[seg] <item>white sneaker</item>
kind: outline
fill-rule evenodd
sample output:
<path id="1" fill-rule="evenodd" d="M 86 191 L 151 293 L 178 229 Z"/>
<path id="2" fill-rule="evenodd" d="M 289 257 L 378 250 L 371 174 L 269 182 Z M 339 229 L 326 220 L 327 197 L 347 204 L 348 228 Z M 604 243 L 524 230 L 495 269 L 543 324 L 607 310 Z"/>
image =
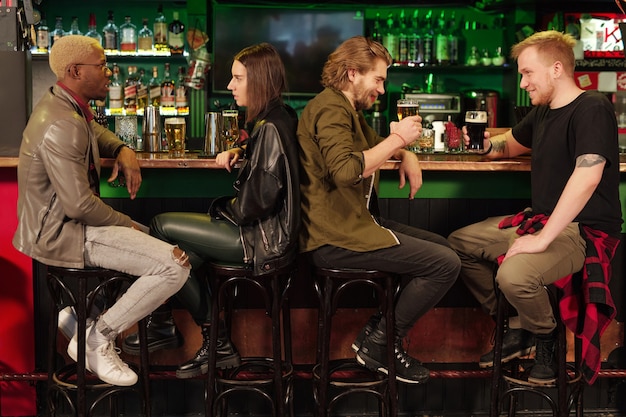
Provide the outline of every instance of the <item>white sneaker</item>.
<path id="1" fill-rule="evenodd" d="M 58 327 L 62 334 L 69 340 L 71 340 L 77 332 L 77 317 L 74 309 L 72 306 L 68 306 L 59 311 L 58 316 Z"/>
<path id="2" fill-rule="evenodd" d="M 85 361 L 87 370 L 97 375 L 99 379 L 109 384 L 119 386 L 133 386 L 138 380 L 138 376 L 129 366 L 120 359 L 114 341 L 110 341 L 101 345 L 95 349 L 90 348 L 88 342 L 86 348 L 86 356 Z M 68 345 L 67 353 L 72 360 L 77 361 L 77 338 L 76 333 Z M 87 336 L 91 333 L 94 323 L 87 328 Z"/>

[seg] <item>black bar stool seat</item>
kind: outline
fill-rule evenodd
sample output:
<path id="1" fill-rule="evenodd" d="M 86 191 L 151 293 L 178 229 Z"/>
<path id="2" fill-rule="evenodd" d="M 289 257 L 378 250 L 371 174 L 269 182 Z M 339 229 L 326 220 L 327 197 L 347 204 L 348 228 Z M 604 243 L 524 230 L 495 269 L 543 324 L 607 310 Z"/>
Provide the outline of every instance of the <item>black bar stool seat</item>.
<path id="1" fill-rule="evenodd" d="M 215 348 L 210 349 L 208 375 L 206 381 L 206 415 L 211 417 L 221 415 L 225 417 L 228 413 L 228 401 L 231 394 L 246 392 L 254 394 L 268 404 L 271 416 L 282 417 L 288 415 L 293 416 L 293 369 L 291 331 L 291 322 L 288 295 L 292 277 L 296 270 L 295 264 L 282 267 L 267 275 L 255 276 L 250 268 L 243 265 L 235 265 L 219 263 L 210 263 L 208 277 L 212 295 L 212 319 L 219 320 L 220 311 L 224 311 L 224 319 L 227 329 L 231 329 L 232 319 L 233 301 L 238 292 L 246 288 L 263 301 L 266 314 L 271 320 L 272 331 L 271 338 L 271 354 L 266 357 L 242 357 L 240 366 L 218 371 L 216 364 L 217 353 Z M 218 325 L 211 325 L 209 346 L 213 347 L 217 346 L 218 334 Z"/>
<path id="2" fill-rule="evenodd" d="M 395 298 L 398 287 L 397 279 L 391 274 L 375 270 L 318 268 L 314 267 L 315 287 L 319 300 L 317 362 L 313 369 L 314 393 L 318 417 L 329 416 L 339 401 L 350 395 L 359 393 L 373 396 L 379 403 L 379 415 L 393 417 L 397 416 L 397 388 L 394 345 L 395 339 L 394 331 L 387 331 L 387 351 L 388 375 L 370 371 L 352 359 L 330 360 L 330 346 L 332 319 L 337 310 L 341 298 L 346 291 L 356 286 L 368 286 L 373 289 L 380 305 L 380 310 L 384 315 L 387 329 L 395 329 Z"/>
<path id="3" fill-rule="evenodd" d="M 94 375 L 88 375 L 85 364 L 87 312 L 92 310 L 96 296 L 103 296 L 112 304 L 120 293 L 124 285 L 129 285 L 135 281 L 136 277 L 113 270 L 97 268 L 88 268 L 82 269 L 47 266 L 47 285 L 52 298 L 48 336 L 48 392 L 47 397 L 49 414 L 55 416 L 60 398 L 69 406 L 73 415 L 80 417 L 93 416 L 97 406 L 108 398 L 111 416 L 119 415 L 116 399 L 119 393 L 130 392 L 138 393 L 142 401 L 141 408 L 145 416 L 151 416 L 149 384 L 149 359 L 147 347 L 147 333 L 146 320 L 142 319 L 138 324 L 140 345 L 140 356 L 139 383 L 131 387 L 114 386 L 101 381 Z M 69 305 L 75 310 L 77 318 L 77 362 L 56 368 L 58 317 L 59 310 Z M 88 284 L 96 284 L 95 288 L 88 293 Z M 91 400 L 88 404 L 88 393 Z"/>

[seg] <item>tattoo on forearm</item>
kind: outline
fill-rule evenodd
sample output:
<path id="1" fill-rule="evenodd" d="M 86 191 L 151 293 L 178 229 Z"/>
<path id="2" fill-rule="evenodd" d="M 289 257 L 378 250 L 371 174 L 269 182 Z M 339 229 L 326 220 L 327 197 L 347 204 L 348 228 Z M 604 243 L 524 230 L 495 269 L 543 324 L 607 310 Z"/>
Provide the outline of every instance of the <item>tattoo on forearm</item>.
<path id="1" fill-rule="evenodd" d="M 492 152 L 497 153 L 503 153 L 505 149 L 505 145 L 506 141 L 492 141 Z"/>
<path id="2" fill-rule="evenodd" d="M 586 154 L 579 156 L 576 160 L 576 167 L 591 167 L 606 162 L 606 160 L 603 156 L 596 154 Z"/>

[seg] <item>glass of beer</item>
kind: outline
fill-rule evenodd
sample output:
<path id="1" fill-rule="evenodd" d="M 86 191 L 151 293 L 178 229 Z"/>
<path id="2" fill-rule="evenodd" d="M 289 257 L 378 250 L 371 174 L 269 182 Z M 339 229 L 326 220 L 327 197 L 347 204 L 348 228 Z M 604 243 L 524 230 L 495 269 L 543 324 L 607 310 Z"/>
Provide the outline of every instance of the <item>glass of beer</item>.
<path id="1" fill-rule="evenodd" d="M 223 139 L 224 141 L 222 150 L 226 150 L 234 148 L 237 141 L 238 141 L 240 133 L 239 134 L 238 119 L 238 110 L 223 110 L 222 113 Z"/>
<path id="2" fill-rule="evenodd" d="M 466 150 L 470 152 L 484 152 L 484 135 L 487 124 L 487 111 L 482 111 L 474 110 L 472 111 L 467 111 L 465 115 L 465 123 L 470 142 Z"/>
<path id="3" fill-rule="evenodd" d="M 397 100 L 397 115 L 399 122 L 403 117 L 414 116 L 419 113 L 419 102 L 415 99 L 409 99 L 406 98 Z"/>
<path id="4" fill-rule="evenodd" d="M 185 153 L 186 125 L 185 119 L 181 117 L 173 117 L 164 119 L 164 128 L 167 140 L 169 156 L 171 158 L 183 158 Z"/>

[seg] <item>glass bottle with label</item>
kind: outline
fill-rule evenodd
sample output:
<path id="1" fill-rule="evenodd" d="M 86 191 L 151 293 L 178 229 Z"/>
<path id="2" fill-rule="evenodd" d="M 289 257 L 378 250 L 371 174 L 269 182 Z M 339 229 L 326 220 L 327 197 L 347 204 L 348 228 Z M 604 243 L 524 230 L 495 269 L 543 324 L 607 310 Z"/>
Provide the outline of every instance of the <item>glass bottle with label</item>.
<path id="1" fill-rule="evenodd" d="M 178 77 L 177 82 L 175 88 L 175 106 L 178 114 L 185 114 L 189 113 L 189 103 L 188 98 L 189 92 L 188 87 L 184 84 L 185 72 L 185 67 L 179 67 L 178 72 Z"/>
<path id="2" fill-rule="evenodd" d="M 55 41 L 59 39 L 65 35 L 65 31 L 63 30 L 63 26 L 62 17 L 58 16 L 56 16 L 55 25 L 55 29 L 51 32 L 50 37 L 50 47 L 52 47 Z"/>
<path id="3" fill-rule="evenodd" d="M 76 16 L 72 16 L 72 20 L 70 28 L 70 30 L 68 33 L 68 35 L 82 35 L 82 33 L 79 28 L 79 24 L 78 17 Z"/>
<path id="4" fill-rule="evenodd" d="M 443 9 L 438 20 L 438 28 L 436 33 L 435 48 L 435 62 L 439 65 L 447 65 L 450 63 L 449 52 L 449 48 L 448 35 L 446 26 L 445 13 Z"/>
<path id="5" fill-rule="evenodd" d="M 131 21 L 131 16 L 125 16 L 125 23 L 120 26 L 120 50 L 123 52 L 136 52 L 137 48 L 137 32 L 136 27 Z"/>
<path id="6" fill-rule="evenodd" d="M 165 63 L 164 77 L 161 86 L 161 108 L 168 108 L 171 110 L 175 108 L 175 84 L 171 78 L 170 71 L 170 63 Z"/>
<path id="7" fill-rule="evenodd" d="M 97 28 L 96 22 L 96 18 L 94 13 L 90 13 L 89 18 L 88 32 L 84 35 L 95 39 L 101 44 L 102 44 L 102 37 L 98 31 Z"/>
<path id="8" fill-rule="evenodd" d="M 174 10 L 173 15 L 173 21 L 169 23 L 168 30 L 168 42 L 170 53 L 173 55 L 178 55 L 183 54 L 184 50 L 185 35 L 184 31 L 186 26 L 179 20 L 179 12 Z"/>
<path id="9" fill-rule="evenodd" d="M 138 51 L 147 52 L 153 50 L 153 32 L 148 27 L 148 19 L 143 17 L 142 23 L 143 27 L 139 30 L 138 35 Z"/>
<path id="10" fill-rule="evenodd" d="M 37 36 L 37 52 L 48 52 L 50 44 L 50 35 L 49 30 L 45 16 L 42 12 L 42 17 L 36 32 Z"/>
<path id="11" fill-rule="evenodd" d="M 152 77 L 150 80 L 148 90 L 149 88 L 149 97 L 150 105 L 158 108 L 161 104 L 161 84 L 160 80 L 158 76 L 158 67 L 153 65 L 152 70 Z"/>
<path id="12" fill-rule="evenodd" d="M 128 66 L 128 75 L 124 85 L 124 109 L 127 114 L 136 114 L 137 110 L 137 93 L 138 85 L 137 66 Z"/>
<path id="13" fill-rule="evenodd" d="M 107 51 L 118 51 L 118 40 L 119 32 L 118 28 L 114 22 L 114 16 L 113 11 L 109 10 L 108 13 L 107 24 L 103 28 L 103 48 Z"/>
<path id="14" fill-rule="evenodd" d="M 109 110 L 111 114 L 121 114 L 124 106 L 124 99 L 123 88 L 120 77 L 120 69 L 118 65 L 114 63 L 112 71 L 112 77 L 111 82 L 109 86 Z"/>
<path id="15" fill-rule="evenodd" d="M 137 84 L 137 107 L 138 111 L 143 112 L 143 109 L 149 104 L 148 99 L 148 83 L 146 79 L 144 69 L 140 69 Z"/>
<path id="16" fill-rule="evenodd" d="M 168 27 L 166 19 L 163 13 L 163 7 L 160 3 L 158 7 L 157 15 L 153 23 L 154 47 L 157 51 L 169 51 L 167 37 Z"/>

